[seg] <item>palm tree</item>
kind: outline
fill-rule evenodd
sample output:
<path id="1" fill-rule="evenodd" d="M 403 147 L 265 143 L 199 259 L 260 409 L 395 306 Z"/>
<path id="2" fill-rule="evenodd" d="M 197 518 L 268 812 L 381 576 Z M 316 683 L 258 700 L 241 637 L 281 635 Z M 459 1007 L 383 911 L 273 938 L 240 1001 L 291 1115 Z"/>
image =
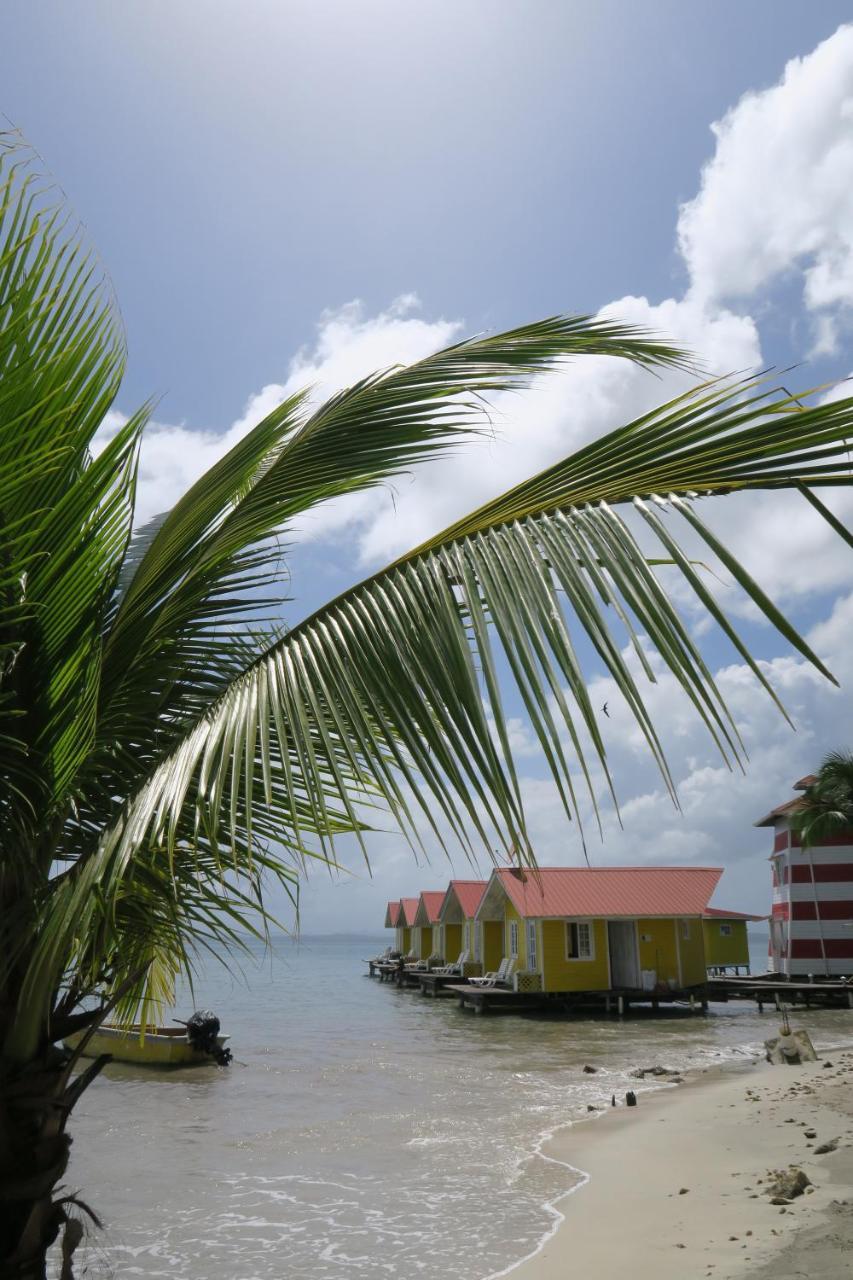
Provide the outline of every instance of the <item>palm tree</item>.
<path id="1" fill-rule="evenodd" d="M 612 791 L 605 749 L 574 641 L 583 635 L 625 699 L 675 799 L 672 778 L 625 645 L 651 681 L 650 649 L 674 675 L 730 765 L 744 758 L 737 727 L 656 570 L 662 562 L 694 594 L 774 698 L 766 679 L 679 541 L 679 522 L 716 557 L 787 640 L 828 676 L 823 665 L 696 512 L 701 496 L 746 489 L 795 488 L 831 520 L 814 489 L 853 481 L 843 447 L 853 427 L 853 400 L 809 407 L 761 380 L 710 382 L 605 436 L 497 498 L 301 620 L 282 625 L 282 543 L 302 514 L 339 495 L 369 490 L 478 433 L 484 425 L 483 399 L 584 353 L 615 356 L 646 366 L 687 366 L 684 353 L 634 328 L 594 317 L 560 317 L 458 344 L 407 367 L 382 370 L 312 408 L 305 393 L 290 397 L 252 430 L 164 515 L 133 533 L 137 456 L 148 410 L 138 411 L 94 457 L 92 440 L 120 386 L 125 353 L 112 294 L 57 197 L 17 138 L 0 146 L 0 702 L 3 784 L 0 795 L 0 1272 L 27 1279 L 44 1276 L 46 1251 L 61 1232 L 68 1277 L 80 1216 L 61 1185 L 68 1158 L 67 1116 L 106 1060 L 87 1066 L 60 1046 L 71 1032 L 96 1028 L 107 1016 L 150 1018 L 154 1003 L 205 949 L 223 957 L 247 930 L 264 937 L 270 925 L 264 886 L 277 883 L 293 896 L 308 859 L 333 860 L 336 838 L 349 832 L 365 846 L 374 810 L 391 816 L 415 846 L 425 836 L 490 850 L 496 836 L 522 860 L 532 860 L 502 702 L 502 685 L 515 683 L 569 816 L 577 816 L 576 787 L 583 785 L 595 809 L 598 772 Z M 628 512 L 657 550 L 642 549 Z"/>
<path id="2" fill-rule="evenodd" d="M 836 834 L 853 829 L 853 754 L 849 751 L 832 751 L 825 756 L 813 781 L 805 788 L 792 818 L 792 827 L 799 834 L 802 846 L 809 848 Z"/>

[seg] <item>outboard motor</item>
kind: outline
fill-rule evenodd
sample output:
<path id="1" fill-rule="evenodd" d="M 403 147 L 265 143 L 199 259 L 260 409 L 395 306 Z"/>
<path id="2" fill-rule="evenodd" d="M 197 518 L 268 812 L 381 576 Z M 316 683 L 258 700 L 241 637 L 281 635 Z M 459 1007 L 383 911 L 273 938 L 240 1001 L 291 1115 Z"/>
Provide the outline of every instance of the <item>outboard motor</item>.
<path id="1" fill-rule="evenodd" d="M 219 1045 L 217 1040 L 220 1030 L 220 1022 L 217 1016 L 210 1010 L 195 1011 L 186 1024 L 187 1037 L 192 1046 L 210 1056 L 221 1066 L 228 1065 L 233 1058 L 230 1049 Z"/>

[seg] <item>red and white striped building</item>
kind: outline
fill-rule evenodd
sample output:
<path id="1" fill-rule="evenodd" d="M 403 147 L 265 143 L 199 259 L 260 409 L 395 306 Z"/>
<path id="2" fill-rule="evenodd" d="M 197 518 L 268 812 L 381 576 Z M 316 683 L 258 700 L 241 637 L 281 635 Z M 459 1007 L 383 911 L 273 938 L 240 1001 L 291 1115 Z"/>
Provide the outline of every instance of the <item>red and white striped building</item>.
<path id="1" fill-rule="evenodd" d="M 792 819 L 802 802 L 797 796 L 773 810 L 754 825 L 761 827 L 773 827 L 774 843 L 771 857 L 773 896 L 769 949 L 772 970 L 791 977 L 853 975 L 853 830 L 842 832 L 803 850 L 796 832 L 791 830 Z M 809 775 L 794 784 L 794 790 L 803 791 L 815 779 Z"/>

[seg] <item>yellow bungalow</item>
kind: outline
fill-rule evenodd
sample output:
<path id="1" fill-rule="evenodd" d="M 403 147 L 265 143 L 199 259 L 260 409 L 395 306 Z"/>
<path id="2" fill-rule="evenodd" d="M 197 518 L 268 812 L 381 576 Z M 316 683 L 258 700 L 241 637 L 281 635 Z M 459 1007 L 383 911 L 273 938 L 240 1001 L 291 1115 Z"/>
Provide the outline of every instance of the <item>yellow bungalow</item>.
<path id="1" fill-rule="evenodd" d="M 704 984 L 706 975 L 703 917 L 723 870 L 715 868 L 633 867 L 629 868 L 579 868 L 499 869 L 493 872 L 476 913 L 476 921 L 484 927 L 499 925 L 503 956 L 514 959 L 517 989 L 555 993 L 684 990 Z"/>
<path id="2" fill-rule="evenodd" d="M 440 944 L 440 939 L 435 936 L 439 927 L 439 913 L 445 895 L 444 891 L 422 891 L 418 897 L 412 933 L 412 947 L 419 960 L 426 960 L 433 955 L 443 955 Z"/>
<path id="3" fill-rule="evenodd" d="M 412 948 L 414 923 L 419 902 L 419 898 L 400 898 L 395 937 L 396 948 L 402 955 L 407 956 Z"/>
<path id="4" fill-rule="evenodd" d="M 394 950 L 399 950 L 399 923 L 401 907 L 400 900 L 395 901 L 391 901 L 387 903 L 385 919 L 385 928 L 393 928 L 395 932 Z"/>
<path id="5" fill-rule="evenodd" d="M 750 973 L 750 961 L 747 928 L 747 923 L 761 921 L 766 917 L 707 907 L 703 915 L 703 932 L 706 964 L 709 974 L 720 974 L 732 969 L 738 975 L 742 966 L 746 973 Z"/>
<path id="6" fill-rule="evenodd" d="M 485 932 L 482 925 L 477 922 L 476 913 L 487 885 L 485 880 L 454 880 L 450 882 L 444 895 L 439 914 L 439 928 L 441 932 L 441 949 L 447 962 L 453 964 L 464 950 L 468 953 L 468 965 L 471 973 L 478 973 L 483 965 L 487 970 L 498 967 L 502 954 L 502 930 L 499 923 L 489 922 Z"/>

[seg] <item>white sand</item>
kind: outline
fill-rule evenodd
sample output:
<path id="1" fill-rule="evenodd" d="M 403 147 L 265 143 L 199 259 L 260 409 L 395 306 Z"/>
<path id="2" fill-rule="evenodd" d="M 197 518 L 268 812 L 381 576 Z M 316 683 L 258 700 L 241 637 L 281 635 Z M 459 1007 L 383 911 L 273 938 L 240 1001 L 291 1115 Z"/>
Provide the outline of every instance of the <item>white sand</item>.
<path id="1" fill-rule="evenodd" d="M 557 1206 L 566 1219 L 540 1252 L 512 1272 L 512 1280 L 567 1280 L 571 1275 L 590 1280 L 688 1280 L 763 1276 L 766 1263 L 768 1278 L 853 1276 L 853 1052 L 829 1054 L 830 1068 L 822 1062 L 796 1067 L 751 1066 L 737 1072 L 710 1074 L 660 1092 L 639 1094 L 637 1108 L 619 1107 L 602 1118 L 561 1131 L 543 1151 L 588 1173 L 591 1181 Z M 793 1164 L 800 1166 L 815 1186 L 787 1207 L 771 1205 L 765 1191 L 769 1172 Z M 837 1151 L 816 1157 L 814 1147 L 837 1136 L 841 1138 Z M 817 1131 L 813 1142 L 804 1135 L 806 1127 Z"/>

